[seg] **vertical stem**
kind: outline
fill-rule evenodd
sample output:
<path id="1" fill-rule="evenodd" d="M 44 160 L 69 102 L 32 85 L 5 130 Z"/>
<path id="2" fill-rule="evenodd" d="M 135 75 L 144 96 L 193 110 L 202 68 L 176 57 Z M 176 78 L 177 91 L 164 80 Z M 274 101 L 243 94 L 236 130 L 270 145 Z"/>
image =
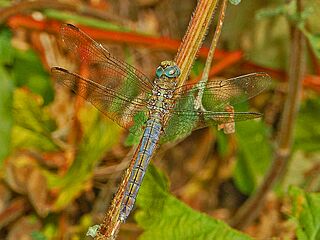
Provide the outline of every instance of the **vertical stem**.
<path id="1" fill-rule="evenodd" d="M 222 0 L 220 13 L 217 26 L 215 32 L 214 36 L 211 43 L 210 49 L 208 55 L 202 75 L 202 77 L 198 84 L 199 85 L 204 85 L 208 81 L 209 73 L 212 63 L 214 55 L 215 50 L 221 33 L 222 27 L 224 21 L 228 0 Z M 204 110 L 203 106 L 202 105 L 202 99 L 204 91 L 204 88 L 201 88 L 199 91 L 197 96 L 195 100 L 195 109 L 199 109 Z"/>
<path id="2" fill-rule="evenodd" d="M 256 218 L 264 204 L 267 194 L 273 187 L 276 182 L 283 173 L 287 167 L 292 148 L 293 138 L 293 129 L 295 124 L 295 120 L 298 112 L 301 92 L 304 69 L 304 63 L 303 48 L 305 41 L 302 33 L 297 26 L 291 26 L 292 39 L 290 53 L 291 53 L 288 72 L 288 83 L 289 85 L 287 97 L 284 105 L 284 109 L 277 138 L 277 143 L 272 164 L 263 182 L 256 192 L 242 207 L 236 214 L 231 223 L 235 227 L 241 229 L 247 226 Z M 297 0 L 297 10 L 299 14 L 302 11 L 301 0 Z"/>
<path id="3" fill-rule="evenodd" d="M 207 31 L 210 23 L 213 16 L 214 10 L 217 4 L 218 0 L 199 0 L 195 11 L 194 12 L 186 33 L 179 48 L 178 52 L 176 56 L 175 61 L 179 67 L 181 71 L 181 75 L 179 78 L 179 86 L 183 85 L 188 76 L 197 53 L 202 44 L 202 42 Z"/>

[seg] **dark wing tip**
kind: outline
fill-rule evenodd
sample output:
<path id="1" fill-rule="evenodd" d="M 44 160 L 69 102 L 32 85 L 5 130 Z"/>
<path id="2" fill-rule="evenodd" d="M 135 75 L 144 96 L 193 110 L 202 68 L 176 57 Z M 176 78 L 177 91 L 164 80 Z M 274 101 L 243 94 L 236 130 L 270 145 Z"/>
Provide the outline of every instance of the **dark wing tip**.
<path id="1" fill-rule="evenodd" d="M 80 29 L 74 25 L 69 23 L 64 24 L 62 25 L 62 29 L 65 28 L 70 28 L 74 30 L 79 31 Z"/>
<path id="2" fill-rule="evenodd" d="M 55 72 L 59 71 L 62 72 L 60 71 L 67 73 L 69 73 L 69 71 L 61 67 L 56 66 L 51 68 L 51 73 L 55 73 Z"/>

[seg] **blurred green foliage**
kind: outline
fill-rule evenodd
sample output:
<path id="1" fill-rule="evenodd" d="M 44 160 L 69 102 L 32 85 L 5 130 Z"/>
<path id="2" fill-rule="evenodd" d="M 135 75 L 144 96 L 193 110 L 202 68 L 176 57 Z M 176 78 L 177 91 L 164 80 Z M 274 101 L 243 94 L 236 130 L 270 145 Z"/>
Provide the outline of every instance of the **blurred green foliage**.
<path id="1" fill-rule="evenodd" d="M 38 231 L 35 231 L 31 233 L 31 236 L 32 240 L 46 240 L 48 239 L 43 233 Z"/>
<path id="2" fill-rule="evenodd" d="M 296 234 L 298 240 L 316 240 L 320 239 L 320 231 L 319 227 L 320 223 L 320 193 L 308 193 L 303 191 L 303 190 L 296 187 L 291 187 L 289 193 L 292 203 L 292 210 L 291 214 L 292 220 L 296 223 L 297 227 Z"/>
<path id="3" fill-rule="evenodd" d="M 5 157 L 7 157 L 10 151 L 11 147 L 11 130 L 13 123 L 13 118 L 11 110 L 12 108 L 13 89 L 13 85 L 12 81 L 3 66 L 0 65 L 0 124 L 0 167 L 2 164 L 2 162 Z"/>
<path id="4" fill-rule="evenodd" d="M 234 179 L 236 184 L 240 191 L 244 193 L 249 195 L 253 191 L 254 191 L 261 181 L 267 170 L 270 164 L 272 157 L 271 145 L 269 141 L 269 131 L 267 127 L 263 122 L 258 120 L 257 121 L 249 121 L 237 123 L 236 130 L 236 136 L 238 144 L 238 150 L 236 166 L 234 173 Z"/>
<path id="5" fill-rule="evenodd" d="M 52 133 L 56 130 L 57 127 L 55 121 L 49 113 L 47 108 L 43 104 L 42 98 L 30 92 L 23 89 L 16 89 L 14 95 L 14 102 L 13 107 L 9 112 L 13 112 L 14 118 L 14 125 L 12 131 L 12 147 L 15 149 L 30 149 L 37 150 L 45 152 L 49 152 L 56 151 L 60 149 L 52 137 Z"/>
<path id="6" fill-rule="evenodd" d="M 295 129 L 295 133 L 294 148 L 297 150 L 302 150 L 306 152 L 320 152 L 320 127 L 319 123 L 320 115 L 320 97 L 314 97 L 309 99 L 308 99 L 302 103 L 299 114 L 297 119 L 297 123 Z"/>
<path id="7" fill-rule="evenodd" d="M 45 105 L 49 104 L 54 99 L 54 94 L 51 81 L 50 80 L 48 72 L 44 70 L 39 58 L 32 50 L 23 51 L 15 50 L 14 53 L 14 60 L 12 66 L 12 76 L 14 80 L 16 87 L 21 87 L 25 86 L 33 92 L 42 96 Z"/>
<path id="8" fill-rule="evenodd" d="M 71 13 L 64 12 L 52 9 L 49 9 L 44 12 L 47 17 L 62 21 L 63 22 L 76 22 L 80 24 L 97 28 L 108 30 L 112 30 L 122 32 L 127 32 L 131 31 L 130 28 L 124 27 L 126 26 L 121 26 L 117 24 L 114 24 L 110 22 L 102 21 L 104 20 L 95 19 L 83 16 L 76 15 Z"/>
<path id="9" fill-rule="evenodd" d="M 12 79 L 7 69 L 7 65 L 11 63 L 13 58 L 12 49 L 10 46 L 10 39 L 11 35 L 9 31 L 5 30 L 7 31 L 0 32 L 0 124 L 0 167 L 4 158 L 10 153 L 11 145 L 11 130 L 13 123 L 12 108 L 13 92 L 14 88 Z"/>
<path id="10" fill-rule="evenodd" d="M 83 191 L 86 187 L 85 183 L 92 177 L 94 168 L 99 162 L 106 152 L 118 141 L 121 128 L 110 121 L 106 121 L 99 113 L 96 109 L 92 108 L 82 110 L 80 119 L 83 131 L 83 136 L 78 146 L 75 158 L 72 164 L 64 176 L 58 175 L 48 171 L 44 171 L 48 181 L 49 188 L 54 189 L 59 189 L 59 195 L 54 204 L 53 209 L 60 210 L 65 207 Z"/>
<path id="11" fill-rule="evenodd" d="M 310 43 L 313 50 L 319 58 L 319 42 L 320 24 L 318 23 L 320 11 L 318 0 L 314 0 L 304 1 L 303 6 L 304 10 L 300 17 L 296 16 L 295 1 L 289 1 L 289 4 L 279 0 L 273 0 L 271 1 L 244 1 L 237 6 L 229 5 L 220 41 L 223 46 L 230 50 L 243 49 L 247 59 L 259 65 L 275 69 L 287 69 L 288 63 L 288 44 L 290 41 L 290 24 L 294 24 L 302 29 Z M 244 12 L 252 13 L 249 18 L 246 14 L 240 14 Z M 253 18 L 255 14 L 255 20 Z"/>
<path id="12" fill-rule="evenodd" d="M 145 230 L 139 238 L 140 240 L 154 239 L 212 239 L 227 240 L 227 239 L 248 240 L 252 238 L 231 228 L 225 223 L 207 216 L 192 209 L 171 195 L 168 189 L 168 181 L 164 175 L 164 174 L 158 171 L 151 165 L 148 169 L 140 191 L 137 200 L 137 205 L 140 207 L 135 216 L 137 223 Z"/>
<path id="13" fill-rule="evenodd" d="M 14 87 L 21 87 L 26 86 L 35 93 L 40 94 L 43 98 L 46 105 L 53 100 L 53 91 L 50 80 L 47 73 L 44 70 L 39 58 L 31 50 L 25 51 L 18 50 L 11 45 L 11 34 L 9 30 L 4 28 L 0 33 L 0 80 L 1 78 L 0 87 L 0 120 L 1 124 L 0 131 L 0 166 L 4 157 L 7 156 L 11 148 L 11 142 L 12 141 L 14 145 L 26 135 L 23 133 L 17 135 L 13 134 L 14 138 L 11 141 L 13 121 L 13 95 Z M 27 119 L 23 119 L 23 112 L 21 118 L 14 118 L 22 123 L 24 120 L 29 121 L 28 116 Z M 31 143 L 34 139 L 37 143 L 39 139 L 30 138 Z M 27 109 L 21 110 L 26 114 Z M 25 137 L 23 142 L 27 144 Z"/>

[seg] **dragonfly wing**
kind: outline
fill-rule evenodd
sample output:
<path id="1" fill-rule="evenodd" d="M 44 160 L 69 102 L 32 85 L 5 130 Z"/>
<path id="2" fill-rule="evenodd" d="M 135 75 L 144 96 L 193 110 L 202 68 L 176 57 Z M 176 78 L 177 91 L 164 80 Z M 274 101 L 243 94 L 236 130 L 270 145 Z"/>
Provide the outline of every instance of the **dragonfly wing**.
<path id="1" fill-rule="evenodd" d="M 216 112 L 206 111 L 204 112 L 199 112 L 197 113 L 198 117 L 198 121 L 195 126 L 195 129 L 197 129 L 205 127 L 212 125 L 217 125 L 227 123 L 249 120 L 252 119 L 259 118 L 263 115 L 261 113 L 251 112 Z M 178 112 L 178 115 L 183 116 L 181 117 L 191 114 L 189 113 L 183 113 L 179 114 Z"/>
<path id="2" fill-rule="evenodd" d="M 126 96 L 121 95 L 113 90 L 109 88 L 91 80 L 82 77 L 63 68 L 57 67 L 53 67 L 51 70 L 53 76 L 56 80 L 58 82 L 70 89 L 75 93 L 80 96 L 92 103 L 94 106 L 108 117 L 113 120 L 121 126 L 125 128 L 130 128 L 133 123 L 133 118 L 136 113 L 140 111 L 145 111 L 146 107 L 146 103 L 138 97 L 134 99 L 130 99 Z"/>
<path id="3" fill-rule="evenodd" d="M 226 123 L 230 123 L 258 118 L 262 116 L 262 114 L 254 112 L 215 112 L 207 111 L 203 112 L 199 111 L 175 111 L 174 113 L 167 123 L 164 134 L 161 140 L 161 143 L 171 141 L 188 136 L 194 130 L 204 128 L 210 126 L 214 126 Z"/>
<path id="4" fill-rule="evenodd" d="M 100 44 L 95 41 L 78 28 L 70 24 L 66 24 L 61 27 L 61 35 L 62 41 L 70 54 L 71 53 L 83 66 L 85 66 L 89 73 L 87 77 L 92 81 L 121 93 L 124 95 L 140 95 L 151 91 L 153 84 L 144 74 L 132 66 L 114 57 Z"/>
<path id="5" fill-rule="evenodd" d="M 198 95 L 200 91 L 203 91 L 202 99 L 200 100 L 205 109 L 209 111 L 225 111 L 225 107 L 228 105 L 234 105 L 245 101 L 257 95 L 267 88 L 270 85 L 271 79 L 269 75 L 265 73 L 254 73 L 245 75 L 225 80 L 214 81 L 210 81 L 206 83 L 194 84 L 186 84 L 181 87 L 176 89 L 175 93 L 179 95 L 177 98 L 181 101 L 192 98 L 196 100 Z M 182 111 L 186 110 L 188 111 L 193 108 L 189 105 L 183 105 L 184 109 L 178 106 L 175 110 Z"/>
<path id="6" fill-rule="evenodd" d="M 167 124 L 166 133 L 162 141 L 169 141 L 175 139 L 178 134 L 183 137 L 187 135 L 193 130 L 206 127 L 212 125 L 217 125 L 221 124 L 247 120 L 261 117 L 261 113 L 247 112 L 230 112 L 227 110 L 230 106 L 247 100 L 255 96 L 264 90 L 270 83 L 270 77 L 264 73 L 255 73 L 247 75 L 221 81 L 211 81 L 205 84 L 188 84 L 176 89 L 177 99 L 175 106 L 171 113 L 173 113 Z M 200 100 L 204 108 L 196 108 L 200 91 L 203 91 L 203 96 Z"/>

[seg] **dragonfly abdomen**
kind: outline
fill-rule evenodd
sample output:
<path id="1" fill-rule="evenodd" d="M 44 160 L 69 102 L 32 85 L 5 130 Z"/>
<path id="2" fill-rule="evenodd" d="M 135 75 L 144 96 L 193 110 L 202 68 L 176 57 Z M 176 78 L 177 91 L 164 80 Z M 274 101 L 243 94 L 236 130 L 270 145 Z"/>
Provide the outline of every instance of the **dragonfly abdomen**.
<path id="1" fill-rule="evenodd" d="M 151 159 L 151 157 L 156 147 L 161 132 L 162 126 L 159 121 L 160 120 L 154 119 L 149 119 L 147 122 L 143 137 L 142 138 L 135 162 L 127 184 L 123 199 L 121 205 L 120 213 L 119 218 L 122 222 L 126 220 L 131 211 L 133 207 L 145 173 Z"/>

